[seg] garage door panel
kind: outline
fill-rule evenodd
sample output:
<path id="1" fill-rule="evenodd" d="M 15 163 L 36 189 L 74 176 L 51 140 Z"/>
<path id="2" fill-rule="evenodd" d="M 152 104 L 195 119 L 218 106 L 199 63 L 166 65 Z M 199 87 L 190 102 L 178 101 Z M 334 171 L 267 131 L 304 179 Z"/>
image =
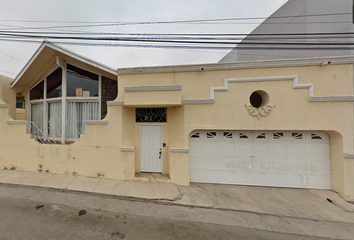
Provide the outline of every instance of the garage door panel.
<path id="1" fill-rule="evenodd" d="M 203 166 L 209 169 L 210 168 L 218 169 L 223 168 L 221 158 L 223 157 L 215 156 L 208 156 L 204 158 L 204 162 Z"/>
<path id="2" fill-rule="evenodd" d="M 189 150 L 190 154 L 196 153 L 197 155 L 198 153 L 201 154 L 203 153 L 203 144 L 202 142 L 198 142 L 194 140 L 193 139 L 190 143 L 190 152 Z"/>
<path id="3" fill-rule="evenodd" d="M 279 143 L 275 143 L 271 145 L 271 155 L 274 156 L 287 156 L 288 154 L 288 146 L 285 144 Z"/>
<path id="4" fill-rule="evenodd" d="M 237 143 L 237 154 L 240 155 L 251 156 L 252 154 L 252 143 L 248 143 L 241 142 Z"/>
<path id="5" fill-rule="evenodd" d="M 227 169 L 237 169 L 238 167 L 237 163 L 236 162 L 236 158 L 233 156 L 224 156 L 223 158 L 222 156 L 221 162 L 222 160 L 222 165 L 221 163 L 222 168 Z"/>
<path id="6" fill-rule="evenodd" d="M 190 172 L 190 178 L 192 182 L 203 182 L 204 180 L 204 170 L 192 169 Z"/>
<path id="7" fill-rule="evenodd" d="M 331 182 L 331 180 L 325 176 L 321 174 L 322 175 L 310 175 L 308 178 L 308 186 L 309 188 L 320 189 L 327 188 L 325 187 L 330 186 Z"/>
<path id="8" fill-rule="evenodd" d="M 256 168 L 261 171 L 267 171 L 271 170 L 271 166 L 270 159 L 267 157 L 257 157 L 255 158 L 256 160 Z"/>
<path id="9" fill-rule="evenodd" d="M 285 158 L 272 158 L 273 165 L 272 168 L 274 171 L 289 171 L 290 167 L 289 166 L 289 159 Z"/>
<path id="10" fill-rule="evenodd" d="M 318 161 L 314 161 L 314 160 L 309 161 L 309 164 L 310 172 L 319 173 L 327 173 L 329 171 L 328 167 L 329 167 L 327 163 L 326 165 L 326 159 L 319 159 Z"/>
<path id="11" fill-rule="evenodd" d="M 323 132 L 288 131 L 199 131 L 200 135 L 195 134 L 190 140 L 190 166 L 191 182 L 198 182 L 236 184 L 264 186 L 331 189 L 330 161 L 330 153 L 329 138 L 327 134 Z"/>
<path id="12" fill-rule="evenodd" d="M 214 182 L 219 183 L 220 181 L 220 175 L 221 175 L 220 171 L 212 170 L 205 170 L 205 173 L 204 171 L 206 181 L 210 183 L 210 182 Z"/>
<path id="13" fill-rule="evenodd" d="M 236 148 L 235 143 L 231 142 L 221 142 L 220 145 L 221 153 L 224 154 L 235 154 L 236 152 Z"/>
<path id="14" fill-rule="evenodd" d="M 213 141 L 205 141 L 203 146 L 203 153 L 205 154 L 209 154 L 218 155 L 219 153 L 219 144 L 217 142 Z"/>
<path id="15" fill-rule="evenodd" d="M 231 184 L 235 184 L 233 183 L 238 182 L 237 175 L 238 177 L 238 175 L 237 171 L 235 171 L 225 170 L 221 176 L 221 182 Z"/>
<path id="16" fill-rule="evenodd" d="M 329 150 L 328 145 L 322 144 L 317 144 L 313 145 L 309 145 L 309 156 L 312 157 L 318 157 L 322 158 L 327 156 Z"/>
<path id="17" fill-rule="evenodd" d="M 307 172 L 309 171 L 308 162 L 306 159 L 292 158 L 294 159 L 290 159 L 290 171 L 295 172 L 299 172 L 297 173 L 303 172 Z"/>
<path id="18" fill-rule="evenodd" d="M 191 155 L 190 158 L 190 168 L 203 168 L 203 157 L 201 156 L 195 156 Z"/>
<path id="19" fill-rule="evenodd" d="M 237 160 L 239 168 L 240 169 L 253 169 L 254 167 L 254 158 L 250 157 L 246 158 L 248 157 L 241 157 L 237 158 Z"/>
<path id="20" fill-rule="evenodd" d="M 288 146 L 288 155 L 291 156 L 301 156 L 306 157 L 307 155 L 307 145 L 305 144 L 300 144 L 294 145 L 296 144 L 292 143 Z"/>
<path id="21" fill-rule="evenodd" d="M 256 156 L 268 156 L 270 153 L 269 144 L 258 143 L 254 143 L 253 146 L 253 155 Z"/>

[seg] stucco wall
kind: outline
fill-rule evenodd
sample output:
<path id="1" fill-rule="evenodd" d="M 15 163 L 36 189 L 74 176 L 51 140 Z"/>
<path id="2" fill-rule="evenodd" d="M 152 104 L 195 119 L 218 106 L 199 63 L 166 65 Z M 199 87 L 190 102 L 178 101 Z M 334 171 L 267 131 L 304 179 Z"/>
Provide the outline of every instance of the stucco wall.
<path id="1" fill-rule="evenodd" d="M 197 104 L 183 105 L 179 103 L 173 106 L 156 92 L 155 100 L 160 99 L 152 107 L 167 107 L 167 123 L 163 123 L 163 142 L 167 144 L 163 151 L 163 173 L 170 174 L 171 182 L 183 185 L 189 185 L 189 135 L 194 130 L 202 129 L 225 130 L 316 130 L 328 132 L 331 138 L 332 187 L 346 198 L 354 199 L 353 160 L 343 158 L 344 153 L 354 153 L 353 106 L 353 102 L 310 102 L 309 89 L 294 89 L 292 78 L 274 81 L 272 77 L 287 76 L 298 76 L 299 84 L 314 84 L 314 96 L 353 96 L 353 68 L 351 64 L 321 66 L 228 70 L 192 72 L 161 73 L 120 75 L 117 102 L 125 100 L 124 86 L 165 85 L 182 84 L 182 90 L 178 92 L 182 100 L 201 99 L 210 99 L 210 87 L 224 87 L 224 78 L 264 78 L 268 81 L 247 81 L 228 84 L 228 89 L 215 93 L 215 102 L 210 104 Z M 86 125 L 86 133 L 72 145 L 48 145 L 36 143 L 26 132 L 26 124 L 8 124 L 8 108 L 0 108 L 0 131 L 5 134 L 0 134 L 0 168 L 15 168 L 21 170 L 38 171 L 40 163 L 43 169 L 53 173 L 76 174 L 94 177 L 101 176 L 118 179 L 134 179 L 134 173 L 140 171 L 140 123 L 135 122 L 135 105 L 126 106 L 117 104 L 108 106 L 107 125 Z M 275 107 L 270 115 L 259 120 L 249 115 L 245 106 L 249 104 L 249 95 L 256 90 L 262 90 L 268 93 L 270 98 L 269 104 Z M 140 106 L 145 104 L 145 95 L 136 94 L 134 101 Z M 121 147 L 134 149 L 134 151 L 121 151 Z"/>
<path id="2" fill-rule="evenodd" d="M 26 124 L 8 124 L 6 121 L 8 108 L 0 108 L 0 127 L 2 134 L 0 134 L 0 169 L 8 168 L 6 169 L 14 168 L 18 170 L 35 171 L 39 171 L 40 169 L 54 173 L 98 177 L 98 175 L 108 178 L 121 179 L 132 179 L 134 176 L 134 153 L 125 153 L 121 152 L 121 142 L 122 123 L 121 119 L 122 113 L 122 107 L 108 107 L 107 125 L 86 125 L 86 134 L 81 136 L 81 138 L 71 145 L 58 145 L 39 144 L 35 140 L 31 139 L 29 134 L 26 134 Z M 38 167 L 41 163 L 42 168 Z"/>
<path id="3" fill-rule="evenodd" d="M 176 114 L 171 111 L 168 115 L 167 125 L 169 129 L 178 129 L 174 134 L 164 135 L 164 142 L 168 142 L 168 147 L 189 149 L 189 134 L 194 130 L 202 129 L 225 130 L 318 130 L 330 133 L 331 139 L 331 149 L 332 183 L 333 189 L 349 199 L 354 197 L 352 170 L 351 166 L 352 160 L 344 159 L 343 154 L 353 152 L 353 102 L 310 102 L 309 89 L 293 89 L 293 80 L 274 81 L 271 77 L 290 76 L 298 76 L 298 84 L 314 84 L 314 97 L 333 96 L 353 96 L 353 72 L 351 64 L 338 65 L 295 67 L 210 71 L 165 73 L 135 74 L 120 75 L 118 101 L 125 101 L 124 86 L 168 85 L 179 84 L 183 85 L 181 93 L 182 100 L 199 99 L 210 99 L 210 87 L 223 87 L 225 78 L 235 79 L 244 78 L 269 78 L 269 81 L 256 81 L 229 83 L 227 91 L 215 92 L 215 102 L 211 104 L 176 105 Z M 259 120 L 255 117 L 250 116 L 245 106 L 250 104 L 249 99 L 252 92 L 257 90 L 262 90 L 268 93 L 270 98 L 269 105 L 276 106 L 270 115 Z M 188 164 L 183 163 L 185 158 L 182 153 L 169 153 L 169 171 L 172 181 L 184 184 L 189 180 L 185 173 L 189 171 Z M 144 95 L 135 94 L 135 103 L 144 102 Z M 139 143 L 139 123 L 135 128 L 137 143 Z M 154 104 L 163 106 L 164 98 L 160 97 L 161 102 Z M 181 168 L 177 160 L 179 155 L 181 159 L 180 164 L 186 166 Z M 181 123 L 178 128 L 171 127 L 172 125 Z M 159 93 L 155 93 L 155 99 L 159 99 Z M 138 153 L 136 159 L 137 164 L 139 160 Z"/>
<path id="4" fill-rule="evenodd" d="M 6 103 L 10 110 L 8 112 L 9 117 L 14 118 L 16 117 L 16 94 L 15 92 L 11 90 L 11 83 L 12 79 L 9 78 L 4 76 L 0 75 L 0 99 L 2 100 L 0 103 Z"/>

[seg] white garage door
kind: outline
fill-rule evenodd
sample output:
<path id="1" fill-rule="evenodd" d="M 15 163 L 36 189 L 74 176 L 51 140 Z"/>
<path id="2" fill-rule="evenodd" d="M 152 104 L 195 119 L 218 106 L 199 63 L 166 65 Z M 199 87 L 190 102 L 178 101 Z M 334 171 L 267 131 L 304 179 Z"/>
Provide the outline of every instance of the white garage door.
<path id="1" fill-rule="evenodd" d="M 249 185 L 304 188 L 331 189 L 329 136 L 324 132 L 296 131 L 196 131 L 190 135 L 190 172 L 191 182 L 215 183 Z"/>

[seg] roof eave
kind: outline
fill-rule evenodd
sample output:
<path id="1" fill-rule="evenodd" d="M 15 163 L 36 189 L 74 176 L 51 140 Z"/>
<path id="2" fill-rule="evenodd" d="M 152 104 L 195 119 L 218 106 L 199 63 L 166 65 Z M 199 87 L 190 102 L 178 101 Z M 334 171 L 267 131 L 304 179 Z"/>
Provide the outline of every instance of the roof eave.
<path id="1" fill-rule="evenodd" d="M 39 55 L 43 50 L 46 46 L 54 50 L 62 53 L 77 60 L 85 63 L 112 74 L 113 75 L 117 76 L 117 74 L 116 70 L 107 66 L 90 59 L 83 56 L 75 53 L 69 50 L 47 41 L 43 41 L 43 42 L 27 63 L 11 83 L 11 85 L 12 89 L 21 78 L 25 72 L 26 72 L 33 62 Z"/>
<path id="2" fill-rule="evenodd" d="M 154 73 L 181 72 L 199 71 L 216 70 L 227 70 L 246 69 L 265 68 L 286 67 L 309 66 L 332 64 L 354 64 L 354 55 L 349 56 L 331 57 L 303 58 L 288 59 L 272 60 L 268 60 L 250 61 L 242 62 L 220 63 L 210 63 L 202 64 L 184 65 L 162 66 L 149 67 L 127 68 L 120 68 L 117 70 L 119 75 L 130 74 Z"/>

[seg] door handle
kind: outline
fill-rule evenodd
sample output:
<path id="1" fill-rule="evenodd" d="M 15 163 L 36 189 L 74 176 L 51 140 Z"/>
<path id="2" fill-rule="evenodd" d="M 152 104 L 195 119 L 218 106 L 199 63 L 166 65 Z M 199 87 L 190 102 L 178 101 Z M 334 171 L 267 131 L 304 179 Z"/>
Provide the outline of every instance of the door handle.
<path id="1" fill-rule="evenodd" d="M 161 147 L 159 150 L 159 159 L 161 159 L 162 151 Z"/>

